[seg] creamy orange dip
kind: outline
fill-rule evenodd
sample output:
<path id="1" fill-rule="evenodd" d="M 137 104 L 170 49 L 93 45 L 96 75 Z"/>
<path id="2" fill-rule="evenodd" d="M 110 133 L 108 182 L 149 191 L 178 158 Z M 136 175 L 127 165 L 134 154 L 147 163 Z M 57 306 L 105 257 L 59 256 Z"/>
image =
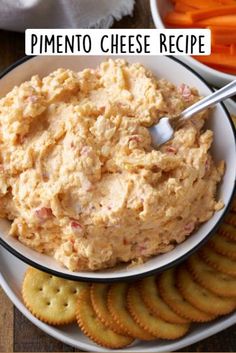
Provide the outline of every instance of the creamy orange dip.
<path id="1" fill-rule="evenodd" d="M 155 123 L 164 115 L 173 116 L 200 98 L 197 91 L 185 85 L 177 87 L 165 80 L 158 80 L 140 64 L 129 64 L 122 60 L 104 62 L 96 69 L 86 69 L 79 73 L 61 68 L 42 79 L 37 76 L 15 88 L 0 101 L 0 216 L 12 221 L 10 234 L 31 248 L 54 257 L 70 270 L 96 270 L 113 266 L 120 262 L 139 263 L 151 256 L 169 251 L 177 244 L 182 242 L 202 223 L 211 218 L 214 212 L 224 205 L 215 199 L 216 189 L 224 171 L 224 162 L 214 163 L 209 151 L 213 138 L 212 131 L 204 129 L 204 122 L 207 117 L 207 112 L 200 114 L 177 130 L 173 139 L 158 150 L 152 148 L 148 127 Z"/>

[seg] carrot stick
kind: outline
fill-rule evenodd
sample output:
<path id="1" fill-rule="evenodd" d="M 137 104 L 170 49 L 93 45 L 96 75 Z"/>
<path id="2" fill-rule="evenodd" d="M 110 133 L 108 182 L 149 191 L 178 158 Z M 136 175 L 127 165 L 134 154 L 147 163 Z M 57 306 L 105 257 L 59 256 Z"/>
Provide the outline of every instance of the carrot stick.
<path id="1" fill-rule="evenodd" d="M 207 56 L 192 56 L 196 59 L 205 64 L 214 65 L 219 65 L 222 63 L 227 68 L 236 69 L 236 55 L 230 55 L 222 53 L 212 53 L 211 55 Z"/>
<path id="2" fill-rule="evenodd" d="M 188 12 L 188 14 L 192 20 L 194 22 L 201 21 L 210 18 L 214 17 L 221 16 L 236 14 L 236 5 L 232 6 L 222 6 L 213 8 L 198 10 L 190 12 Z"/>
<path id="3" fill-rule="evenodd" d="M 214 44 L 211 49 L 212 53 L 218 53 L 231 54 L 231 49 L 229 45 L 224 45 Z"/>
<path id="4" fill-rule="evenodd" d="M 218 31 L 218 33 L 216 30 L 212 30 L 212 43 L 215 44 L 225 45 L 236 44 L 236 32 L 231 30 L 230 32 L 222 31 L 223 32 Z"/>
<path id="5" fill-rule="evenodd" d="M 235 0 L 218 0 L 224 5 L 235 5 Z"/>
<path id="6" fill-rule="evenodd" d="M 180 1 L 178 2 L 176 2 L 175 7 L 175 11 L 178 12 L 184 13 L 189 11 L 193 11 L 196 10 L 192 7 L 183 3 Z"/>
<path id="7" fill-rule="evenodd" d="M 216 70 L 221 71 L 222 71 L 229 74 L 236 75 L 236 69 L 226 67 L 223 65 L 207 65 L 210 67 Z"/>
<path id="8" fill-rule="evenodd" d="M 211 26 L 207 27 L 211 30 L 212 37 L 212 41 L 213 45 L 217 44 L 222 45 L 228 45 L 236 43 L 236 29 L 232 30 L 232 28 L 230 27 L 212 27 Z"/>
<path id="9" fill-rule="evenodd" d="M 231 44 L 230 47 L 230 54 L 232 55 L 236 55 L 236 44 L 234 43 L 235 44 Z"/>
<path id="10" fill-rule="evenodd" d="M 234 28 L 233 27 L 225 26 L 208 26 L 207 28 L 211 30 L 212 31 L 213 31 L 218 34 L 222 34 L 225 33 L 227 34 L 233 32 L 231 31 L 236 31 L 236 22 Z"/>
<path id="11" fill-rule="evenodd" d="M 173 25 L 181 27 L 182 26 L 191 26 L 193 23 L 189 16 L 186 14 L 176 12 L 172 11 L 172 12 L 167 13 L 165 17 L 165 24 L 173 26 L 171 25 Z"/>
<path id="12" fill-rule="evenodd" d="M 176 3 L 178 3 L 185 4 L 185 5 L 193 7 L 197 9 L 203 9 L 216 8 L 214 7 L 219 6 L 223 5 L 222 2 L 224 0 L 177 0 Z M 227 0 L 232 2 L 230 2 L 231 5 L 235 5 L 235 4 L 234 0 Z"/>
<path id="13" fill-rule="evenodd" d="M 236 26 L 236 14 L 231 15 L 219 16 L 209 18 L 201 21 L 196 22 L 195 25 L 197 27 L 202 27 L 215 26 L 222 27 L 220 26 L 227 27 L 231 27 L 235 28 Z"/>

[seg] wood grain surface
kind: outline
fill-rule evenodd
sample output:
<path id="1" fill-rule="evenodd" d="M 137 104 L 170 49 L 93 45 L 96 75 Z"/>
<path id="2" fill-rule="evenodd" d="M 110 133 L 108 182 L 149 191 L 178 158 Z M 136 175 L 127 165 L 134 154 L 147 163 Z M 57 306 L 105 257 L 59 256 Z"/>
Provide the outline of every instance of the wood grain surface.
<path id="1" fill-rule="evenodd" d="M 11 303 L 0 287 L 0 352 L 61 352 L 76 351 L 75 349 L 64 344 L 56 340 L 44 333 L 26 319 Z M 236 351 L 236 325 L 216 335 L 181 350 L 188 352 L 218 352 L 227 352 Z M 12 32 L 0 31 L 0 71 L 5 69 L 17 60 L 24 56 L 24 34 Z M 150 11 L 149 0 L 136 0 L 135 10 L 132 17 L 128 16 L 119 21 L 114 24 L 114 28 L 152 28 L 154 27 Z"/>
<path id="2" fill-rule="evenodd" d="M 0 352 L 11 352 L 13 351 L 14 333 L 14 308 L 12 304 L 5 294 L 4 293 L 0 286 Z"/>

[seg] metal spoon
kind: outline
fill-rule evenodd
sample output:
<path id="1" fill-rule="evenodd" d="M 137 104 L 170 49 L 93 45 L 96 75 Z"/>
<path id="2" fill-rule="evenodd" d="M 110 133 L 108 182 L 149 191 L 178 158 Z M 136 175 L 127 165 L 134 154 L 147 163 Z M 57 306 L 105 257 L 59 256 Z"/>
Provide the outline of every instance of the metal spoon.
<path id="1" fill-rule="evenodd" d="M 222 101 L 236 94 L 236 79 L 234 81 L 225 86 L 194 104 L 186 109 L 179 115 L 175 117 L 170 118 L 166 117 L 161 118 L 157 124 L 149 128 L 149 131 L 151 135 L 153 147 L 156 148 L 173 138 L 175 128 L 183 121 L 188 119 L 207 108 L 212 106 L 217 103 Z"/>

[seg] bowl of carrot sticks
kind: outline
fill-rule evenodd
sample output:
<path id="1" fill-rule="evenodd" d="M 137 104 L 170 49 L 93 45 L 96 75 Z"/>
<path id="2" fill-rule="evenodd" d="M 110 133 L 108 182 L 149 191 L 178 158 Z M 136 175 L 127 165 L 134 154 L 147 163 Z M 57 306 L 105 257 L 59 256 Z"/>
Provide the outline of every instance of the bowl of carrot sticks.
<path id="1" fill-rule="evenodd" d="M 217 87 L 223 86 L 236 78 L 236 0 L 150 0 L 151 9 L 154 22 L 157 28 L 207 28 L 211 30 L 212 41 L 211 50 L 211 55 L 207 56 L 182 56 L 178 58 L 193 68 L 211 84 Z"/>

